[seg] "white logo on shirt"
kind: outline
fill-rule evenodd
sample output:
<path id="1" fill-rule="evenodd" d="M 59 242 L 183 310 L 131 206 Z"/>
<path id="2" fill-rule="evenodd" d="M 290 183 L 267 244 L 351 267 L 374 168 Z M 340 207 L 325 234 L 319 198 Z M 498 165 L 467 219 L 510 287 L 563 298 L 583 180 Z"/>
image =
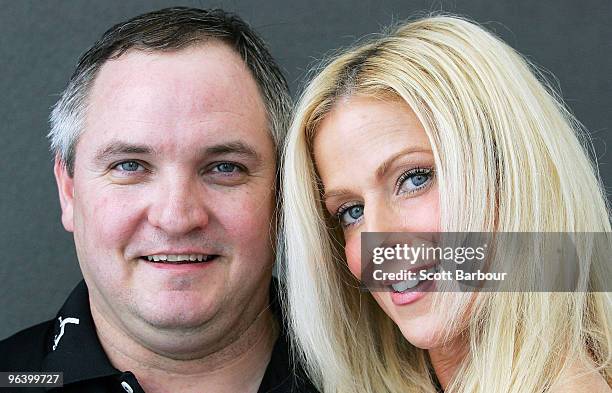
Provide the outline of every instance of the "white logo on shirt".
<path id="1" fill-rule="evenodd" d="M 53 351 L 55 351 L 59 343 L 59 342 L 64 334 L 65 326 L 68 323 L 77 324 L 78 326 L 80 319 L 71 317 L 63 319 L 61 316 L 58 318 L 60 325 L 60 330 L 59 334 L 55 335 L 54 340 Z"/>

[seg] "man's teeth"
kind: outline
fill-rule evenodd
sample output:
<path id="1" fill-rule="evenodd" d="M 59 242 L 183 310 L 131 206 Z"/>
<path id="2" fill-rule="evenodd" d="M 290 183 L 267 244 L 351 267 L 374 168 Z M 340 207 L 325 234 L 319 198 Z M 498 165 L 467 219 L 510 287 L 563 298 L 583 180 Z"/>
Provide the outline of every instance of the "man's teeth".
<path id="1" fill-rule="evenodd" d="M 192 261 L 196 261 L 200 262 L 205 261 L 212 259 L 213 255 L 197 254 L 160 254 L 156 255 L 152 255 L 146 256 L 147 260 L 154 262 L 167 261 L 171 262 Z"/>

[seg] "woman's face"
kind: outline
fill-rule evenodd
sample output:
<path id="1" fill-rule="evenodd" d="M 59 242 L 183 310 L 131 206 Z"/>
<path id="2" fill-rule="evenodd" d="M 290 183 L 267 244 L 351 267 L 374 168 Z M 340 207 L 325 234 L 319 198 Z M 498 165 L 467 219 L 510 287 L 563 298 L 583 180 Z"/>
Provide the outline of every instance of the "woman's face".
<path id="1" fill-rule="evenodd" d="M 363 97 L 350 97 L 339 101 L 318 127 L 314 141 L 314 153 L 316 166 L 324 186 L 324 205 L 331 215 L 336 217 L 343 230 L 346 245 L 345 252 L 350 271 L 359 279 L 361 274 L 361 232 L 437 232 L 440 228 L 439 201 L 438 187 L 434 175 L 434 157 L 429 140 L 421 123 L 408 105 L 402 101 L 385 101 Z M 372 292 L 373 296 L 385 312 L 399 327 L 406 339 L 417 347 L 428 349 L 435 348 L 442 325 L 438 314 L 430 311 L 432 292 L 419 292 L 417 287 L 403 292 L 391 291 Z"/>

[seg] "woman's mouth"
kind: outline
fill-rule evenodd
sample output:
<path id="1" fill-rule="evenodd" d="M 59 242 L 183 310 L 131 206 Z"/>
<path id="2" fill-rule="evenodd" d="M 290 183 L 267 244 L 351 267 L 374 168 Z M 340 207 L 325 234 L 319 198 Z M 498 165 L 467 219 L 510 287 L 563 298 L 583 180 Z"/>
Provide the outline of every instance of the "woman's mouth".
<path id="1" fill-rule="evenodd" d="M 427 278 L 427 276 L 431 277 L 434 273 L 438 272 L 439 265 L 437 264 L 427 269 L 415 270 L 415 275 L 409 279 L 400 282 L 394 283 L 390 285 L 393 291 L 390 294 L 392 302 L 396 305 L 401 306 L 410 304 L 425 296 L 427 293 L 432 291 L 435 285 L 435 281 Z"/>
<path id="2" fill-rule="evenodd" d="M 421 275 L 421 271 L 425 275 L 430 276 L 438 271 L 438 264 L 432 266 L 427 269 L 422 269 L 415 272 L 414 277 L 408 279 L 403 281 L 391 284 L 391 286 L 394 292 L 404 292 L 416 288 L 429 280 Z"/>

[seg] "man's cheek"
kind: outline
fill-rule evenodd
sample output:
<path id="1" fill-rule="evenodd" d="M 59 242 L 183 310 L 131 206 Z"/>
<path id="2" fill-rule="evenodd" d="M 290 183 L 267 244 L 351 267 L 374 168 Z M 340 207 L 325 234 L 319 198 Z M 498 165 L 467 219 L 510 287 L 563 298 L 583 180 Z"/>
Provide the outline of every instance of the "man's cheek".
<path id="1" fill-rule="evenodd" d="M 249 197 L 232 204 L 224 205 L 218 205 L 216 209 L 216 214 L 223 227 L 223 231 L 231 242 L 230 246 L 241 253 L 251 254 L 255 258 L 257 253 L 262 258 L 261 252 L 268 253 L 273 244 L 274 229 L 272 220 L 273 218 L 273 202 L 267 198 L 262 198 L 259 200 Z"/>
<path id="2" fill-rule="evenodd" d="M 133 230 L 137 225 L 138 218 L 140 217 L 139 210 L 136 204 L 137 199 L 132 198 L 132 203 L 129 198 L 125 198 L 116 196 L 101 196 L 97 198 L 90 196 L 87 204 L 81 205 L 82 221 L 88 225 L 82 225 L 82 230 L 86 233 L 89 238 L 95 239 L 95 243 L 100 245 L 100 249 L 116 248 L 132 235 Z"/>
<path id="3" fill-rule="evenodd" d="M 222 222 L 226 223 L 234 229 L 248 236 L 258 235 L 258 228 L 266 228 L 266 232 L 270 231 L 274 208 L 273 200 L 270 195 L 254 192 L 246 196 L 229 200 L 225 204 L 221 203 L 217 204 L 215 209 Z"/>

